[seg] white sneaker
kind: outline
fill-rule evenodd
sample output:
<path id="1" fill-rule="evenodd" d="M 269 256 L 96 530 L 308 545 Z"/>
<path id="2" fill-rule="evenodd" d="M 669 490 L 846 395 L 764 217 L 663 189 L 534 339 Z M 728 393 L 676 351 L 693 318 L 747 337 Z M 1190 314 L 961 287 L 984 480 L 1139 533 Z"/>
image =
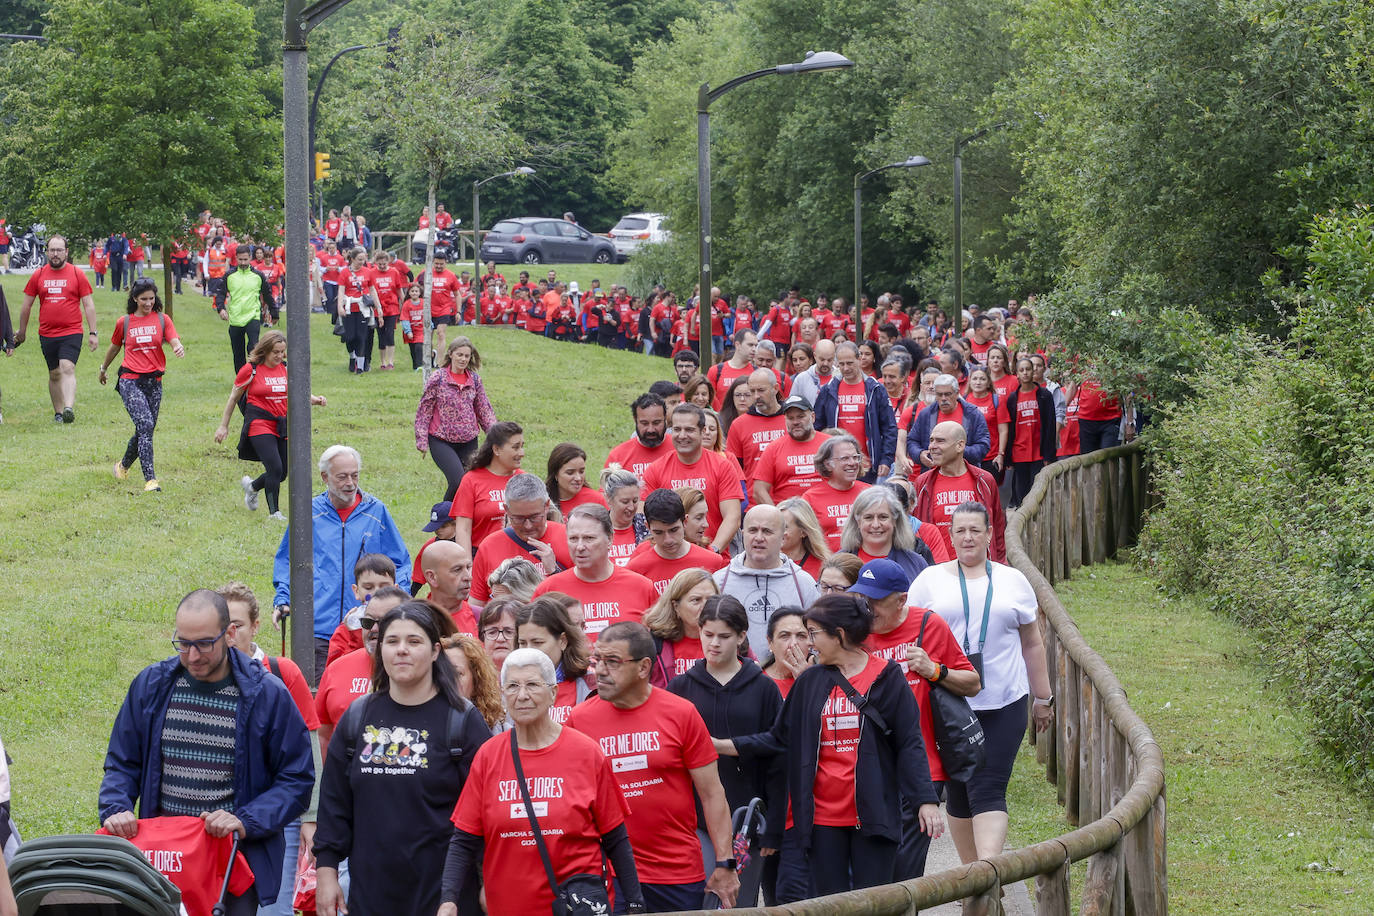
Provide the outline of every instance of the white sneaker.
<path id="1" fill-rule="evenodd" d="M 285 516 L 281 511 L 271 513 L 268 517 L 270 519 L 284 522 L 287 521 Z"/>
<path id="2" fill-rule="evenodd" d="M 259 504 L 259 493 L 252 486 L 252 478 L 246 475 L 241 478 L 241 486 L 244 492 L 244 502 L 247 509 L 251 511 L 256 511 Z"/>

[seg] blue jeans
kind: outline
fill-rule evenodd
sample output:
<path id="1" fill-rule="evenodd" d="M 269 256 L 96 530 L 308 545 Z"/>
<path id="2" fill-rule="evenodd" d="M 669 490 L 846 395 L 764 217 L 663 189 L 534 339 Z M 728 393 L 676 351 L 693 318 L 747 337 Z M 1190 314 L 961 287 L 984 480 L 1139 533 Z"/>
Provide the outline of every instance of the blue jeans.
<path id="1" fill-rule="evenodd" d="M 256 916 L 291 916 L 294 912 L 292 905 L 295 891 L 296 869 L 299 852 L 300 830 L 301 821 L 297 819 L 285 826 L 283 832 L 285 843 L 285 853 L 283 859 L 281 883 L 277 898 L 272 904 L 258 907 Z"/>

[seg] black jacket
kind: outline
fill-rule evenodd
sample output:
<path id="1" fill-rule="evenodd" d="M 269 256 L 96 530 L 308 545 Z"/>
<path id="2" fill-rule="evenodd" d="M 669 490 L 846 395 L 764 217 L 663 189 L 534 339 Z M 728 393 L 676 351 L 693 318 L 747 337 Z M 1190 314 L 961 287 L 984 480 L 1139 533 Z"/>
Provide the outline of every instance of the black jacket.
<path id="1" fill-rule="evenodd" d="M 914 809 L 925 804 L 938 804 L 923 745 L 917 704 L 902 669 L 890 659 L 868 692 L 868 704 L 880 713 L 892 732 L 885 738 L 866 714 L 860 716 L 860 736 L 855 775 L 855 799 L 860 833 L 900 842 L 902 827 L 901 807 L 892 794 L 893 787 Z M 802 849 L 810 849 L 814 814 L 813 790 L 819 754 L 821 712 L 835 685 L 830 666 L 813 666 L 797 677 L 772 732 L 733 739 L 741 755 L 772 752 L 783 756 L 795 830 Z"/>
<path id="2" fill-rule="evenodd" d="M 1040 426 L 1038 440 L 1038 450 L 1041 456 L 1047 463 L 1054 462 L 1057 457 L 1058 435 L 1055 406 L 1053 394 L 1044 386 L 1037 386 L 1035 396 L 1040 414 Z M 1007 394 L 1007 406 L 1011 420 L 1009 432 L 1010 439 L 1005 454 L 1005 462 L 1009 467 L 1013 462 L 1013 449 L 1016 443 L 1018 427 L 1016 417 L 1018 400 L 1025 397 L 1018 387 Z"/>
<path id="3" fill-rule="evenodd" d="M 666 687 L 669 691 L 691 702 L 697 708 L 713 738 L 722 738 L 750 735 L 773 728 L 784 702 L 775 683 L 751 660 L 745 659 L 740 670 L 727 684 L 721 685 L 707 670 L 705 660 L 699 661 L 684 674 L 674 678 Z M 721 757 L 718 761 L 719 776 L 731 811 L 746 805 L 755 797 L 763 799 L 766 824 L 763 846 L 780 848 L 785 816 L 785 776 L 782 757 L 770 754 L 741 753 L 739 757 Z"/>

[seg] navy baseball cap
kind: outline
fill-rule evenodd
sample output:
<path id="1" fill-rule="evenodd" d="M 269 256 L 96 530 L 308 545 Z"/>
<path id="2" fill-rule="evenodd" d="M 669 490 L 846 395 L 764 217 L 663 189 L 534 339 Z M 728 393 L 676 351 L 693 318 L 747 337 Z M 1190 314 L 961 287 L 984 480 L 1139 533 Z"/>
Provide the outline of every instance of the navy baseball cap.
<path id="1" fill-rule="evenodd" d="M 910 585 L 910 580 L 899 565 L 893 561 L 885 558 L 878 558 L 864 564 L 855 583 L 847 591 L 862 594 L 873 599 L 882 599 L 898 592 L 906 592 Z"/>
<path id="2" fill-rule="evenodd" d="M 434 505 L 431 510 L 429 523 L 421 529 L 425 532 L 435 532 L 443 525 L 450 521 L 450 515 L 452 504 L 449 500 Z"/>
<path id="3" fill-rule="evenodd" d="M 781 407 L 783 411 L 793 408 L 804 410 L 809 412 L 813 410 L 813 404 L 803 396 L 799 395 L 791 395 L 782 402 Z"/>

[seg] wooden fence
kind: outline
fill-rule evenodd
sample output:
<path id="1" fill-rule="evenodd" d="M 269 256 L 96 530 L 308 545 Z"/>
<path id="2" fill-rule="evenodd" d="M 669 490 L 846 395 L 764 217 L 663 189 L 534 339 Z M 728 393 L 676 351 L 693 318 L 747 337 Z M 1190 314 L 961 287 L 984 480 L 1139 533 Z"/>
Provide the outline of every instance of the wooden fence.
<path id="1" fill-rule="evenodd" d="M 1002 886 L 1035 878 L 1037 914 L 1065 916 L 1071 912 L 1070 864 L 1087 860 L 1077 911 L 1082 916 L 1165 916 L 1167 909 L 1165 792 L 1162 755 L 1148 727 L 1130 707 L 1124 689 L 1103 659 L 1088 646 L 1051 586 L 1082 566 L 1104 561 L 1135 541 L 1146 505 L 1147 490 L 1140 442 L 1059 461 L 1043 470 L 1021 508 L 1008 514 L 1006 538 L 1008 561 L 1026 575 L 1037 594 L 1057 709 L 1053 728 L 1037 736 L 1030 730 L 1036 753 L 1074 830 L 1024 848 L 906 882 L 779 906 L 739 911 L 772 916 L 894 916 L 970 897 L 982 911 L 999 915 Z"/>

